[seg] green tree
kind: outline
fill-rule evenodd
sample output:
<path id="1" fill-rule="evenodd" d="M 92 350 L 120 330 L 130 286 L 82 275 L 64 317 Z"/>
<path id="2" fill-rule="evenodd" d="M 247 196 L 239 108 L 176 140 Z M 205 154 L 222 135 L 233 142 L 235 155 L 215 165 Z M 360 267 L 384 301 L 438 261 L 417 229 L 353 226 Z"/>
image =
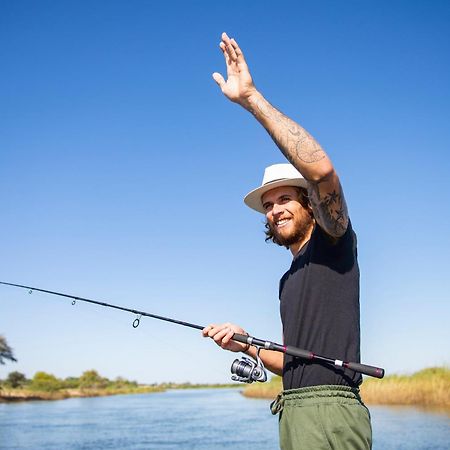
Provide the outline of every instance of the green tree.
<path id="1" fill-rule="evenodd" d="M 6 384 L 13 388 L 17 388 L 23 386 L 27 381 L 26 377 L 24 374 L 17 371 L 13 371 L 12 373 L 11 371 L 5 381 Z"/>
<path id="2" fill-rule="evenodd" d="M 61 388 L 61 381 L 51 374 L 46 373 L 41 371 L 36 373 L 33 378 L 30 385 L 30 389 L 34 390 L 39 391 L 53 392 Z"/>
<path id="3" fill-rule="evenodd" d="M 5 364 L 5 360 L 9 360 L 13 362 L 17 362 L 17 360 L 14 356 L 12 348 L 11 348 L 7 342 L 5 337 L 1 335 L 0 336 L 0 364 Z"/>
<path id="4" fill-rule="evenodd" d="M 62 387 L 66 389 L 74 389 L 79 388 L 80 381 L 79 378 L 75 377 L 66 377 L 62 382 Z"/>
<path id="5" fill-rule="evenodd" d="M 137 387 L 138 385 L 139 384 L 135 381 L 130 381 L 124 378 L 125 377 L 118 376 L 113 382 L 114 387 L 118 388 L 129 387 Z"/>
<path id="6" fill-rule="evenodd" d="M 83 373 L 79 379 L 80 383 L 80 388 L 88 388 L 99 389 L 104 388 L 111 382 L 106 378 L 101 377 L 96 370 L 88 370 Z"/>

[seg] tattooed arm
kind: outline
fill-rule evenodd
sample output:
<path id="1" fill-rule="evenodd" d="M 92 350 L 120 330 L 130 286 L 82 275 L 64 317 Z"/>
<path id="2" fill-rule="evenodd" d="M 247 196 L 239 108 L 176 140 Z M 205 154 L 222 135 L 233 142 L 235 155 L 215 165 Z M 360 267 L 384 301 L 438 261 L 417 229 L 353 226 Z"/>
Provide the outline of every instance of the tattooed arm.
<path id="1" fill-rule="evenodd" d="M 283 154 L 300 172 L 308 182 L 308 191 L 315 218 L 321 227 L 331 236 L 337 238 L 344 234 L 348 225 L 348 215 L 345 201 L 339 179 L 328 156 L 317 141 L 301 126 L 286 116 L 270 104 L 255 87 L 243 54 L 236 41 L 223 33 L 220 47 L 224 55 L 227 69 L 227 81 L 217 71 L 212 75 L 226 97 L 250 111 L 267 131 Z"/>

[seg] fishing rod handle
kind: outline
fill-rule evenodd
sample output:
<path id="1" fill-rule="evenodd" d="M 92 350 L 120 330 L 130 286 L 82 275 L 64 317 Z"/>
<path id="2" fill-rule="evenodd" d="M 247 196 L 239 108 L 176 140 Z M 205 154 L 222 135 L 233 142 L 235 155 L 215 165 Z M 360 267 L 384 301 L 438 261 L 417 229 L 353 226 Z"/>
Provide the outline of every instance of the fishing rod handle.
<path id="1" fill-rule="evenodd" d="M 232 340 L 245 344 L 249 344 L 248 339 L 249 339 L 249 335 L 245 335 L 237 333 L 234 333 Z"/>
<path id="2" fill-rule="evenodd" d="M 284 346 L 282 346 L 273 342 L 260 339 L 254 337 L 249 335 L 245 335 L 237 333 L 235 333 L 232 338 L 232 340 L 245 344 L 258 347 L 269 350 L 272 350 L 284 352 Z"/>
<path id="3" fill-rule="evenodd" d="M 285 347 L 279 344 L 270 341 L 259 339 L 249 335 L 244 335 L 237 333 L 235 333 L 232 338 L 232 340 L 249 345 L 257 347 L 268 350 L 278 351 L 285 353 Z"/>
<path id="4" fill-rule="evenodd" d="M 378 378 L 380 379 L 384 377 L 385 372 L 384 369 L 359 363 L 351 362 L 347 362 L 343 364 L 345 365 L 343 366 L 347 368 L 363 374 Z"/>
<path id="5" fill-rule="evenodd" d="M 284 353 L 288 355 L 301 358 L 307 360 L 311 360 L 313 359 L 315 355 L 311 351 L 305 350 L 292 346 L 289 346 L 289 345 L 285 347 L 285 351 Z"/>
<path id="6" fill-rule="evenodd" d="M 309 360 L 313 359 L 315 355 L 311 351 L 304 350 L 291 346 L 286 346 L 270 341 L 259 339 L 249 335 L 244 335 L 236 333 L 232 336 L 232 340 L 246 344 L 260 347 L 267 350 L 277 351 L 283 353 L 293 356 Z"/>
<path id="7" fill-rule="evenodd" d="M 232 338 L 232 340 L 242 343 L 252 345 L 258 346 L 265 349 L 270 350 L 281 352 L 292 356 L 297 357 L 304 359 L 309 360 L 313 359 L 315 355 L 311 351 L 304 350 L 291 346 L 286 346 L 269 341 L 258 339 L 252 336 L 235 333 Z"/>
<path id="8" fill-rule="evenodd" d="M 269 341 L 260 340 L 251 336 L 235 333 L 232 339 L 235 341 L 251 345 L 256 345 L 262 348 L 281 352 L 291 356 L 297 357 L 306 360 L 321 360 L 327 363 L 332 364 L 350 369 L 360 373 L 366 375 L 382 379 L 385 373 L 384 369 L 359 363 L 351 362 L 345 362 L 319 356 L 310 351 L 301 349 L 293 346 L 285 346 Z"/>

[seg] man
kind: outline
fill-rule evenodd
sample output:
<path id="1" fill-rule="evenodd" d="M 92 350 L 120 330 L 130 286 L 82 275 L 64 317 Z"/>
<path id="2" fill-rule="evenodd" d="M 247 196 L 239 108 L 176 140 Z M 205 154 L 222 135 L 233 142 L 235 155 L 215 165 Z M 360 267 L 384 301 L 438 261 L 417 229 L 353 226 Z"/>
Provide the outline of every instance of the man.
<path id="1" fill-rule="evenodd" d="M 280 164 L 266 168 L 262 185 L 248 194 L 244 200 L 246 205 L 266 215 L 266 239 L 289 248 L 293 256 L 292 265 L 282 278 L 280 284 L 280 304 L 284 343 L 330 357 L 358 362 L 360 358 L 359 315 L 359 271 L 356 256 L 356 237 L 351 226 L 343 193 L 338 176 L 328 156 L 316 140 L 303 128 L 272 106 L 255 87 L 243 54 L 236 41 L 223 33 L 220 47 L 224 55 L 227 69 L 227 81 L 217 72 L 212 76 L 227 98 L 248 110 L 265 128 L 290 164 Z M 272 406 L 272 411 L 280 414 L 280 446 L 284 449 L 371 449 L 371 429 L 369 413 L 359 396 L 360 375 L 350 370 L 332 368 L 263 349 L 260 355 L 265 365 L 270 371 L 283 377 L 283 392 Z M 235 352 L 241 351 L 254 357 L 256 352 L 254 348 L 231 340 L 234 333 L 247 334 L 240 326 L 228 324 L 210 325 L 203 330 L 203 335 L 210 337 L 223 348 Z"/>

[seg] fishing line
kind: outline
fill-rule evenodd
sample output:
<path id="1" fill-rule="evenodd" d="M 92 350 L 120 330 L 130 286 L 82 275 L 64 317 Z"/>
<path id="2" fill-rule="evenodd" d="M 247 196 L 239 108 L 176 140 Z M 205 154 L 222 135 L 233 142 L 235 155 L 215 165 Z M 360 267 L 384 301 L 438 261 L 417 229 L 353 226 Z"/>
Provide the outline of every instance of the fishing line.
<path id="1" fill-rule="evenodd" d="M 232 338 L 234 341 L 254 346 L 257 350 L 255 361 L 245 357 L 240 360 L 236 359 L 233 363 L 231 369 L 233 380 L 250 383 L 254 381 L 267 381 L 267 374 L 262 361 L 259 356 L 262 349 L 276 351 L 311 362 L 321 363 L 343 369 L 349 369 L 359 373 L 382 379 L 384 375 L 384 369 L 354 362 L 344 361 L 323 356 L 314 353 L 310 351 L 287 345 L 282 345 L 270 341 L 258 339 L 252 336 L 235 333 Z M 34 291 L 72 299 L 72 305 L 75 305 L 77 301 L 80 301 L 131 313 L 136 316 L 132 323 L 133 328 L 137 328 L 140 324 L 142 317 L 148 317 L 203 331 L 204 326 L 199 325 L 175 319 L 109 303 L 59 292 L 18 284 L 0 281 L 0 284 L 25 289 L 31 294 Z"/>

